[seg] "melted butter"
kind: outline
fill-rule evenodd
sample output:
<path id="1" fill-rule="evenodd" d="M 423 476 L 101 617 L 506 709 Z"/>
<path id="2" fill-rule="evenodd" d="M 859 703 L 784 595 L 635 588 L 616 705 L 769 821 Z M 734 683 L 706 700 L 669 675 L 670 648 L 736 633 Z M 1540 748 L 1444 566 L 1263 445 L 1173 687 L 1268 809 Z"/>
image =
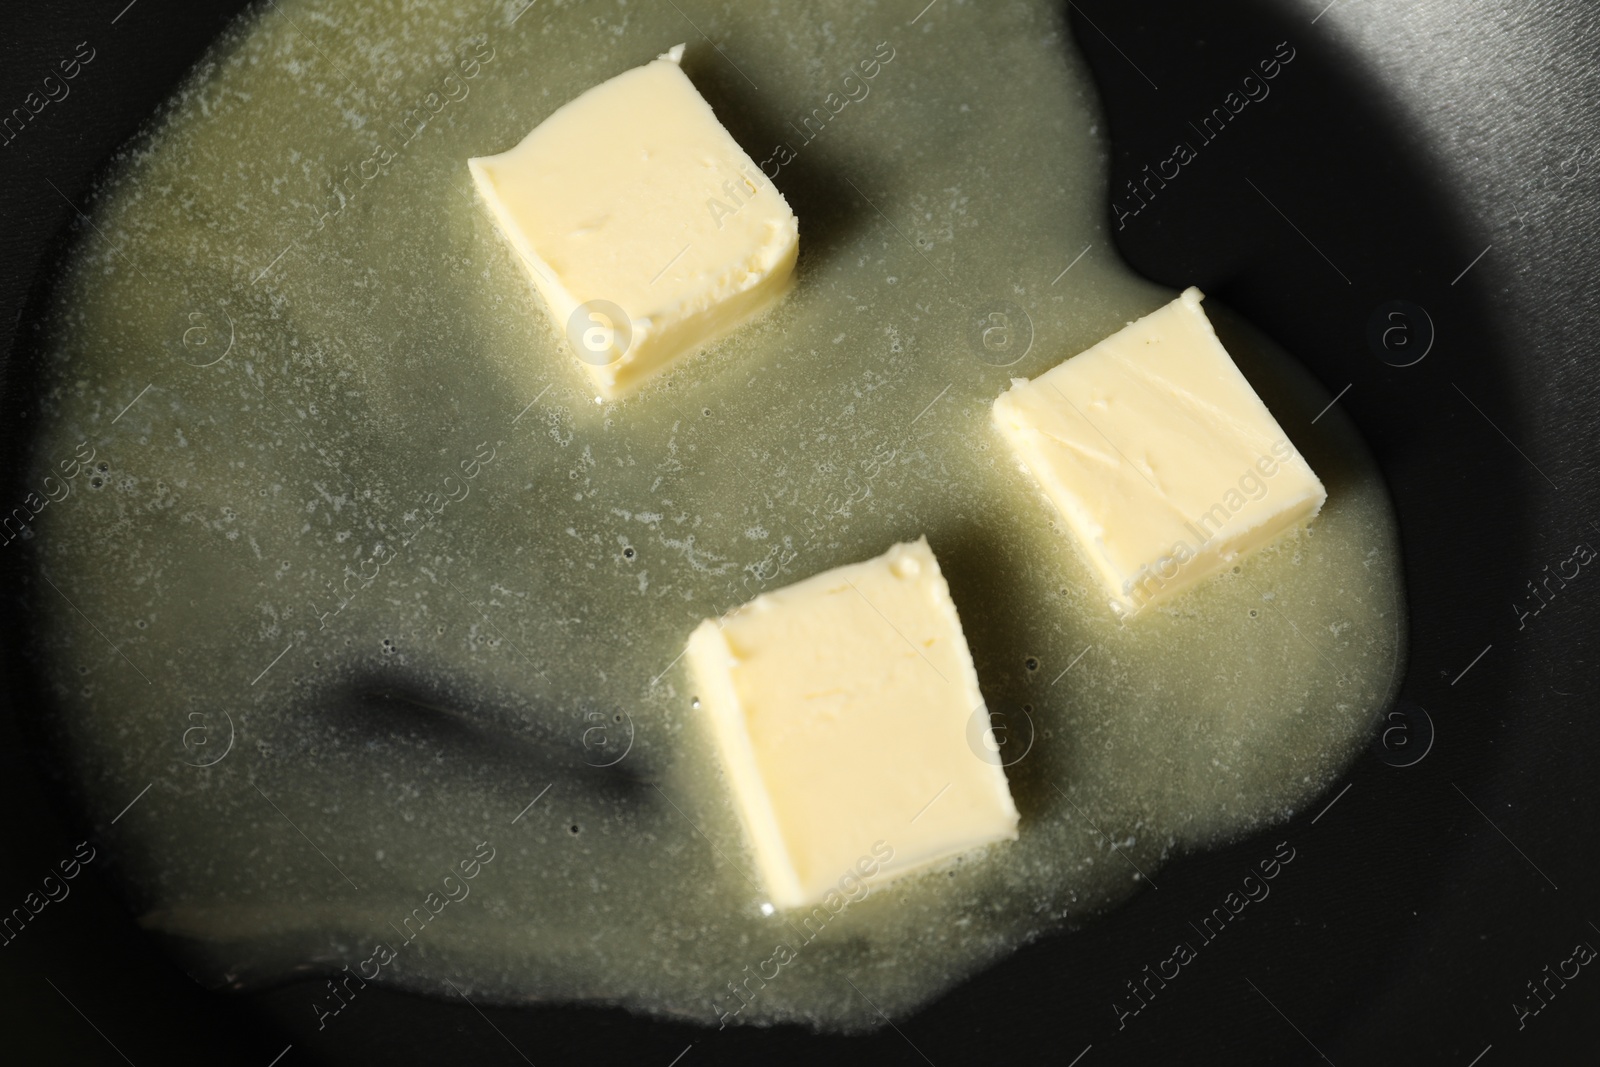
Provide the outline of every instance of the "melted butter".
<path id="1" fill-rule="evenodd" d="M 889 1014 L 910 1011 L 1024 943 L 1114 907 L 1171 857 L 1284 820 L 1338 777 L 1397 683 L 1403 624 L 1397 537 L 1379 474 L 1341 413 L 1293 362 L 1209 303 L 1227 345 L 1330 492 L 1314 527 L 1124 626 L 989 425 L 988 406 L 1013 376 L 1033 376 L 1171 298 L 1117 261 L 1105 223 L 1106 146 L 1089 81 L 1052 3 L 942 3 L 908 25 L 917 5 L 829 3 L 821 13 L 701 3 L 694 13 L 724 58 L 667 4 L 353 5 L 284 0 L 230 33 L 112 179 L 61 289 L 34 482 L 88 445 L 96 457 L 39 516 L 27 550 L 60 593 L 40 593 L 41 643 L 74 773 L 144 919 L 217 983 L 249 984 L 310 966 L 357 969 L 388 945 L 381 982 L 496 1001 L 602 1001 L 682 1019 L 866 1029 L 882 1022 L 847 980 Z M 879 890 L 835 915 L 768 914 L 678 656 L 693 625 L 755 594 L 927 533 L 963 618 L 1021 816 L 1021 839 Z M 561 102 L 685 39 L 687 71 L 758 164 L 791 147 L 776 180 L 802 220 L 797 287 L 775 311 L 621 404 L 598 404 L 473 195 L 464 159 L 514 143 Z M 431 905 L 482 841 L 494 852 L 459 902 Z"/>

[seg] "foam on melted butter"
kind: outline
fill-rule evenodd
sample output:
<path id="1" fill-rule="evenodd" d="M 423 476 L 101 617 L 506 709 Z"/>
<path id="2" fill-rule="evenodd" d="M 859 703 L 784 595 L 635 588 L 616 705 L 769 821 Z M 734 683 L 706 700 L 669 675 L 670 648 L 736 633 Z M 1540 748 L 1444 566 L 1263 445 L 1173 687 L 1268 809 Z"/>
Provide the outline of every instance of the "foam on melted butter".
<path id="1" fill-rule="evenodd" d="M 39 593 L 41 640 L 75 774 L 142 917 L 218 983 L 264 981 L 302 965 L 359 967 L 382 941 L 396 952 L 380 981 L 494 1001 L 603 1001 L 712 1024 L 741 1005 L 727 987 L 788 946 L 792 955 L 733 1020 L 848 1030 L 882 1025 L 845 976 L 889 1014 L 908 1012 L 1030 939 L 1084 920 L 1141 888 L 1128 860 L 1153 873 L 1167 856 L 1245 834 L 1296 812 L 1338 776 L 1397 682 L 1403 623 L 1396 535 L 1382 483 L 1347 422 L 1301 370 L 1213 306 L 1228 348 L 1329 488 L 1315 526 L 1124 626 L 990 428 L 988 406 L 1013 376 L 1032 377 L 1172 298 L 1118 262 L 1105 223 L 1105 139 L 1089 82 L 1052 3 L 940 4 L 908 26 L 916 5 L 831 3 L 782 16 L 743 4 L 698 4 L 694 17 L 726 53 L 691 42 L 684 68 L 755 161 L 786 157 L 775 180 L 808 233 L 792 294 L 775 312 L 618 404 L 598 404 L 473 195 L 462 161 L 487 145 L 512 143 L 563 102 L 685 36 L 670 4 L 402 5 L 283 1 L 230 34 L 103 193 L 61 293 L 33 481 L 89 441 L 99 463 L 40 514 L 26 550 L 63 595 Z M 770 589 L 924 534 L 937 545 L 990 708 L 1007 716 L 1007 774 L 1022 818 L 1018 842 L 893 884 L 807 931 L 767 913 L 679 653 L 694 623 Z M 1004 368 L 976 359 L 969 326 L 994 312 L 1033 336 L 1025 358 Z M 494 850 L 465 899 L 404 923 L 484 841 Z M 153 789 L 112 827 L 110 820 L 149 782 Z"/>

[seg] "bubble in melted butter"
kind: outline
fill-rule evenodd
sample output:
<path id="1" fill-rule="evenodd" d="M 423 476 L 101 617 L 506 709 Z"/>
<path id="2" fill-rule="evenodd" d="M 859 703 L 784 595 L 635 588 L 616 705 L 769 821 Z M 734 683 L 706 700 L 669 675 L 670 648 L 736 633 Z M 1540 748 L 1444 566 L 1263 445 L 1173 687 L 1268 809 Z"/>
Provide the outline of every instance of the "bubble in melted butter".
<path id="1" fill-rule="evenodd" d="M 1119 263 L 1106 225 L 1106 149 L 1092 89 L 1054 3 L 869 4 L 697 5 L 693 27 L 670 5 L 584 3 L 411 5 L 283 0 L 231 30 L 109 181 L 60 290 L 33 477 L 58 483 L 24 547 L 52 585 L 36 602 L 63 749 L 142 920 L 211 981 L 247 986 L 305 968 L 493 1002 L 597 1001 L 713 1025 L 797 1021 L 825 1030 L 866 1029 L 917 1007 L 1025 943 L 1117 905 L 1169 856 L 1251 832 L 1295 813 L 1339 775 L 1396 685 L 1404 632 L 1397 541 L 1383 484 L 1352 427 L 1303 370 L 1212 302 L 1225 342 L 1330 492 L 1316 523 L 1166 606 L 1124 623 L 1113 615 L 1063 530 L 989 426 L 989 404 L 1014 376 L 1033 376 L 1172 298 Z M 958 605 L 995 726 L 994 743 L 1022 815 L 1020 838 L 809 914 L 774 909 L 763 895 L 679 657 L 695 623 L 770 589 L 927 534 Z M 601 404 L 474 195 L 464 159 L 509 148 L 563 101 L 685 39 L 687 72 L 802 220 L 796 287 L 779 307 L 625 401 Z"/>

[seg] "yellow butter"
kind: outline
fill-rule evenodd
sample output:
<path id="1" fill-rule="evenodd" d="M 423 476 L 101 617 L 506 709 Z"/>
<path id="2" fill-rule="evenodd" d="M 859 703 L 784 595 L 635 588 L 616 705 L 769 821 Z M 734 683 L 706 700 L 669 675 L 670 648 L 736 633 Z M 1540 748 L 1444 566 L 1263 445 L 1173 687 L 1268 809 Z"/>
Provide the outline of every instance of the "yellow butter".
<path id="1" fill-rule="evenodd" d="M 728 331 L 782 295 L 797 259 L 799 225 L 787 202 L 720 123 L 679 66 L 682 44 L 656 60 L 597 85 L 558 109 L 510 151 L 467 161 L 477 189 L 527 270 L 557 328 L 566 335 L 599 394 L 608 400 L 624 394 L 677 358 Z"/>
<path id="2" fill-rule="evenodd" d="M 1326 499 L 1324 487 L 1220 344 L 1200 304 L 1204 294 L 1191 286 L 1175 300 L 1031 381 L 1018 379 L 992 405 L 996 427 L 1062 517 L 1103 586 L 1113 609 L 1127 614 L 1169 598 L 1314 517 Z"/>
<path id="3" fill-rule="evenodd" d="M 692 635 L 686 652 L 704 716 L 708 716 L 725 773 L 766 887 L 776 907 L 793 907 L 818 901 L 867 858 L 875 876 L 891 878 L 988 843 L 1017 837 L 1018 815 L 995 749 L 972 660 L 946 583 L 924 538 L 872 560 L 831 570 L 757 598 L 719 620 L 705 620 Z"/>

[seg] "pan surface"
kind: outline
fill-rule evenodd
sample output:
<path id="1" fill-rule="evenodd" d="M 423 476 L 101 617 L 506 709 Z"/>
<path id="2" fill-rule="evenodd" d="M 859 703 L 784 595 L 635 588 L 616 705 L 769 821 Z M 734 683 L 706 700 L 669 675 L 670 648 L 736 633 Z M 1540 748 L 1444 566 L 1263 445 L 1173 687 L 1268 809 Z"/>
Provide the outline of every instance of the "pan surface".
<path id="1" fill-rule="evenodd" d="M 239 998 L 204 994 L 136 932 L 115 894 L 115 857 L 96 853 L 71 893 L 6 947 L 7 1015 L 31 1062 L 141 1062 L 222 1053 L 264 1063 L 290 1045 L 289 1058 L 420 1061 L 454 1053 L 627 1061 L 713 1060 L 928 1057 L 935 1063 L 1086 1054 L 1083 1061 L 1341 1060 L 1465 1063 L 1481 1053 L 1532 1063 L 1592 1045 L 1581 977 L 1529 991 L 1597 934 L 1588 924 L 1592 846 L 1576 834 L 1595 802 L 1586 771 L 1596 746 L 1588 687 L 1596 615 L 1581 576 L 1544 585 L 1583 541 L 1600 540 L 1592 500 L 1593 393 L 1583 340 L 1598 318 L 1590 286 L 1597 237 L 1594 18 L 1578 4 L 1551 3 L 1492 18 L 1451 3 L 1412 13 L 1346 0 L 1335 5 L 1241 5 L 1203 12 L 1155 4 L 1075 4 L 1069 20 L 1098 80 L 1112 137 L 1112 195 L 1170 154 L 1174 135 L 1224 95 L 1263 50 L 1287 39 L 1304 56 L 1257 122 L 1233 128 L 1117 230 L 1120 251 L 1141 274 L 1168 285 L 1200 284 L 1295 352 L 1355 419 L 1386 472 L 1402 529 L 1411 613 L 1410 668 L 1394 718 L 1325 802 L 1272 833 L 1170 865 L 1161 885 L 1083 931 L 1034 944 L 917 1014 L 865 1038 L 820 1037 L 792 1030 L 716 1032 L 594 1009 L 489 1010 L 376 992 L 361 1025 L 316 1033 L 309 982 Z M 5 99 L 26 99 L 31 85 L 86 42 L 93 53 L 68 98 L 49 105 L 8 142 L 3 180 L 13 254 L 6 258 L 8 450 L 26 449 L 31 329 L 75 220 L 108 156 L 139 129 L 233 11 L 206 4 L 151 12 L 145 4 L 99 13 L 44 4 L 6 36 Z M 1 885 L 20 904 L 49 870 L 92 840 L 33 738 L 15 732 L 4 753 L 14 830 Z M 1281 840 L 1297 857 L 1271 901 L 1131 1011 L 1129 981 L 1138 982 Z M 8 557 L 7 700 L 31 710 L 47 698 L 30 682 L 27 614 L 41 592 L 24 567 Z"/>

